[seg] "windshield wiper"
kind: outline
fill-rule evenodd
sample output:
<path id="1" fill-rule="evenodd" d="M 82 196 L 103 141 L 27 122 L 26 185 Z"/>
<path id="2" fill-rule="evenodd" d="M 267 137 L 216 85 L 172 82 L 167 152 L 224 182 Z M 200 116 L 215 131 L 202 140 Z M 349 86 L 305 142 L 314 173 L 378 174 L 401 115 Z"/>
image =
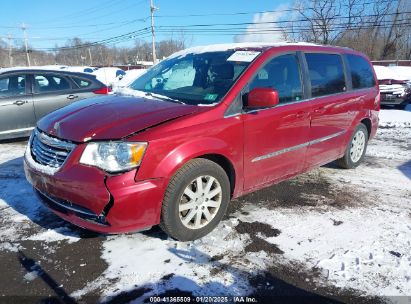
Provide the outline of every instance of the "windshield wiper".
<path id="1" fill-rule="evenodd" d="M 167 96 L 155 93 L 149 92 L 145 92 L 146 97 L 147 96 L 151 96 L 162 100 L 174 102 L 174 103 L 185 104 L 185 103 L 179 100 L 171 98 Z"/>

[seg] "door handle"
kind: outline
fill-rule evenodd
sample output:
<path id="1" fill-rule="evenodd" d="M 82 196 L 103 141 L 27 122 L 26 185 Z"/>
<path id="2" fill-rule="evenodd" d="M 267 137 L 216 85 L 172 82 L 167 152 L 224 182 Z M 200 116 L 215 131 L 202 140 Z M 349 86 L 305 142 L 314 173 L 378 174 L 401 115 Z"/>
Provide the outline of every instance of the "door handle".
<path id="1" fill-rule="evenodd" d="M 71 100 L 79 97 L 77 95 L 73 95 L 71 94 L 67 96 L 67 99 Z"/>
<path id="2" fill-rule="evenodd" d="M 16 101 L 12 104 L 14 104 L 20 106 L 24 104 L 28 103 L 28 101 L 20 100 Z"/>

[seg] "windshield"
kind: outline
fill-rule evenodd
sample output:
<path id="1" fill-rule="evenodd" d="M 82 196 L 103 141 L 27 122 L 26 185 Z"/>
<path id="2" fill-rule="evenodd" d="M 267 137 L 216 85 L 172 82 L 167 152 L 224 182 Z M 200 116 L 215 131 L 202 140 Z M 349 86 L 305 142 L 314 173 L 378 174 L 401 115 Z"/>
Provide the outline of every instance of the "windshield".
<path id="1" fill-rule="evenodd" d="M 167 59 L 154 66 L 130 85 L 131 89 L 160 95 L 192 105 L 210 105 L 218 103 L 226 94 L 240 75 L 252 61 L 258 56 L 259 52 L 241 51 L 221 51 L 223 52 L 192 53 Z"/>

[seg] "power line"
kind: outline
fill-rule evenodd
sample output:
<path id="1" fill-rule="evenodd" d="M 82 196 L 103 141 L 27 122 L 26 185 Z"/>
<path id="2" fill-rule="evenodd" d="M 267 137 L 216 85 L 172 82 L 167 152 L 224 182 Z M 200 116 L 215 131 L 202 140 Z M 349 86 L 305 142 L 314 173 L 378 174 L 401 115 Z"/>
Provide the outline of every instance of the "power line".
<path id="1" fill-rule="evenodd" d="M 128 6 L 121 8 L 117 10 L 107 10 L 107 7 L 104 7 L 105 10 L 109 12 L 108 13 L 101 15 L 91 17 L 93 18 L 91 19 L 96 20 L 108 17 L 109 16 L 113 16 L 113 15 L 126 10 L 129 10 L 137 5 L 142 3 L 146 1 L 147 0 L 142 0 Z M 66 24 L 63 26 L 67 26 L 78 25 L 79 22 L 75 22 L 77 23 Z M 87 15 L 87 18 L 90 19 L 90 16 Z M 73 19 L 78 19 L 75 17 L 73 17 Z M 83 16 L 79 16 L 77 17 L 81 17 Z M 124 2 L 123 0 L 122 2 Z M 86 16 L 85 14 L 84 16 Z"/>
<path id="2" fill-rule="evenodd" d="M 107 31 L 111 29 L 123 27 L 127 25 L 132 24 L 140 20 L 138 19 L 134 19 L 136 20 L 132 20 L 122 23 L 118 24 L 112 27 L 106 28 L 99 30 L 86 33 L 82 34 L 81 36 L 75 37 L 71 36 L 59 37 L 31 37 L 29 38 L 38 41 L 66 41 L 75 38 L 85 39 L 84 35 L 85 36 Z M 24 38 L 13 38 L 19 40 L 24 40 Z M 94 38 L 95 39 L 106 39 L 104 38 Z M 4 36 L 0 36 L 0 38 L 5 38 Z M 88 38 L 88 39 L 92 39 L 92 38 Z"/>
<path id="3" fill-rule="evenodd" d="M 228 16 L 243 15 L 258 14 L 269 13 L 290 12 L 294 12 L 300 10 L 297 8 L 288 8 L 290 9 L 274 10 L 269 10 L 253 12 L 242 12 L 222 13 L 218 13 L 196 14 L 192 14 L 170 15 L 158 15 L 155 17 L 162 18 L 172 18 L 193 17 L 197 17 L 220 16 Z M 374 0 L 373 2 L 355 3 L 354 6 L 362 6 L 374 4 L 376 3 Z M 387 0 L 385 1 L 381 1 L 379 2 L 380 4 L 385 3 L 393 3 L 399 0 Z M 339 6 L 330 5 L 329 8 L 338 8 Z M 304 8 L 305 10 L 314 9 L 311 7 L 306 7 L 308 8 Z M 347 5 L 342 5 L 345 6 L 349 6 Z"/>
<path id="4" fill-rule="evenodd" d="M 119 35 L 101 40 L 92 42 L 88 42 L 80 45 L 74 46 L 68 46 L 49 48 L 38 48 L 38 50 L 56 51 L 61 50 L 77 49 L 89 47 L 98 45 L 124 41 L 128 40 L 133 39 L 142 35 L 150 32 L 150 28 L 146 27 L 139 30 L 133 31 L 125 34 Z"/>
<path id="5" fill-rule="evenodd" d="M 125 20 L 127 21 L 119 22 L 114 22 L 95 24 L 88 24 L 78 25 L 80 24 L 65 26 L 53 26 L 52 28 L 48 27 L 35 27 L 31 29 L 48 29 L 46 30 L 55 29 L 62 29 L 75 28 L 94 27 L 104 26 L 111 25 L 117 25 L 130 22 L 135 22 L 139 21 L 144 22 L 148 19 L 146 18 L 136 18 L 138 19 Z M 0 28 L 4 27 L 7 28 L 16 28 L 14 27 L 0 26 Z"/>
<path id="6" fill-rule="evenodd" d="M 42 29 L 52 30 L 55 29 L 73 28 L 90 27 L 96 27 L 100 26 L 118 24 L 118 22 L 114 22 L 97 24 L 85 24 L 81 25 L 79 22 L 66 24 L 64 25 L 59 25 L 55 26 L 52 24 L 56 22 L 46 21 L 48 22 L 41 22 L 37 24 L 48 24 L 48 26 L 41 26 L 39 27 L 35 26 L 31 26 L 31 31 Z M 146 1 L 147 0 L 142 0 L 125 7 L 121 8 L 118 10 L 110 10 L 110 12 L 96 17 L 92 17 L 93 20 L 100 19 L 104 17 L 111 16 L 116 13 L 122 12 L 131 8 Z M 57 23 L 60 23 L 62 19 L 67 19 L 65 18 L 72 17 L 69 19 L 76 19 L 76 17 L 80 17 L 87 16 L 89 20 L 91 15 L 85 14 L 78 15 L 77 13 L 71 13 L 73 14 L 65 15 L 55 19 L 50 20 L 60 20 Z M 113 0 L 109 0 L 104 3 L 111 3 L 111 5 L 103 6 L 94 10 L 97 11 L 103 10 L 107 11 L 108 8 L 117 4 L 123 2 L 123 0 L 118 0 L 117 2 L 113 2 Z M 141 18 L 133 19 L 133 21 L 137 21 L 146 22 L 150 17 L 146 16 Z M 0 28 L 17 29 L 21 26 L 16 26 L 0 25 Z"/>
<path id="7" fill-rule="evenodd" d="M 291 12 L 298 11 L 298 8 L 288 8 L 290 9 L 274 10 L 270 10 L 251 12 L 218 13 L 196 14 L 167 15 L 156 15 L 157 18 L 168 18 L 195 17 L 218 16 L 250 15 L 251 14 L 275 13 L 284 12 Z M 61 21 L 67 17 L 73 17 L 73 18 L 86 16 L 90 18 L 90 13 L 98 11 L 105 10 L 124 1 L 122 0 L 118 0 L 117 2 L 113 2 L 113 0 L 109 0 L 100 5 L 98 8 L 93 7 L 88 9 L 62 16 L 51 20 L 57 20 Z M 30 30 L 42 29 L 46 29 L 50 30 L 54 29 L 83 27 L 108 25 L 115 24 L 115 22 L 110 23 L 94 24 L 88 24 L 80 25 L 78 23 L 59 26 L 54 26 L 52 27 L 48 26 L 40 27 L 32 26 Z M 110 13 L 95 17 L 93 17 L 93 20 L 108 16 L 113 14 L 117 12 L 120 12 L 142 3 L 147 0 L 142 0 L 138 2 L 126 7 L 122 8 L 119 10 L 111 10 Z M 354 6 L 363 6 L 373 4 L 375 4 L 375 1 L 373 2 L 355 3 Z M 379 4 L 386 3 L 393 3 L 399 0 L 389 0 L 385 1 L 380 1 Z M 17 26 L 12 26 L 0 25 L 0 28 L 21 28 Z M 146 16 L 138 19 L 144 22 L 151 18 L 150 16 Z M 328 6 L 331 8 L 337 8 L 337 6 Z M 313 9 L 312 7 L 307 7 L 306 10 Z M 50 25 L 50 19 L 46 22 Z M 40 24 L 46 23 L 45 21 Z M 106 5 L 107 2 L 110 5 Z"/>
<path id="8" fill-rule="evenodd" d="M 187 27 L 204 27 L 223 26 L 227 26 L 244 25 L 248 26 L 266 24 L 278 24 L 298 22 L 308 22 L 312 20 L 315 21 L 319 21 L 323 19 L 317 18 L 313 18 L 309 20 L 306 19 L 288 20 L 269 21 L 261 22 L 252 22 L 230 23 L 218 23 L 196 24 L 179 25 L 167 26 L 157 26 L 157 28 L 167 28 L 172 27 L 178 29 L 184 28 Z M 336 19 L 344 19 L 353 18 L 353 16 L 336 16 L 332 17 L 326 18 L 331 20 Z M 358 17 L 367 18 L 372 17 L 376 17 L 379 15 L 375 14 L 370 15 L 356 16 Z M 390 14 L 384 14 L 387 16 L 394 15 L 397 13 L 388 13 Z M 407 14 L 411 13 L 411 11 L 406 11 L 408 12 L 403 12 L 403 14 Z M 366 22 L 368 21 L 363 21 Z"/>
<path id="9" fill-rule="evenodd" d="M 117 5 L 117 4 L 122 2 L 122 0 L 112 1 L 114 0 L 108 0 L 101 3 L 96 9 L 96 6 L 91 7 L 87 9 L 80 10 L 69 14 L 57 17 L 50 20 L 50 19 L 45 22 L 41 22 L 41 24 L 48 23 L 46 24 L 50 24 L 57 23 L 52 21 L 57 20 L 58 20 L 57 24 L 58 23 L 63 19 L 69 18 L 72 19 L 78 17 L 88 16 L 88 17 L 95 12 L 103 10 L 106 10 L 112 6 Z"/>
<path id="10" fill-rule="evenodd" d="M 301 31 L 308 31 L 313 29 L 310 27 L 297 27 L 299 28 L 287 29 L 282 28 L 262 29 L 236 28 L 197 29 L 187 29 L 186 32 L 190 33 L 194 33 L 197 35 L 213 35 L 217 34 L 222 35 L 251 34 L 261 34 L 265 35 L 279 32 L 288 33 L 295 33 Z M 144 38 L 149 37 L 150 27 L 146 27 L 139 30 L 116 36 L 93 42 L 90 42 L 75 46 L 70 46 L 51 48 L 43 48 L 37 50 L 54 51 L 60 51 L 78 49 L 86 48 L 94 46 L 113 44 L 131 40 L 137 38 Z M 363 25 L 360 29 L 384 28 L 388 28 L 394 25 L 400 28 L 405 27 L 411 27 L 409 20 L 404 19 L 402 23 L 391 23 L 376 25 Z M 337 31 L 343 29 L 348 29 L 346 24 L 342 23 L 328 30 L 331 32 Z M 174 29 L 158 29 L 157 31 L 161 33 L 169 33 L 174 31 Z"/>
<path id="11" fill-rule="evenodd" d="M 217 34 L 222 35 L 248 34 L 268 34 L 277 32 L 286 33 L 294 33 L 308 31 L 312 31 L 312 28 L 308 27 L 298 27 L 300 28 L 284 29 L 286 28 L 260 29 L 253 29 L 241 28 L 225 29 L 227 28 L 219 29 L 207 29 L 203 30 L 199 29 L 189 29 L 184 32 L 188 33 L 194 33 L 197 35 L 213 35 Z M 339 26 L 327 29 L 329 32 L 333 32 L 345 29 L 347 30 L 354 31 L 360 29 L 371 29 L 375 28 L 386 29 L 391 28 L 393 24 L 388 25 L 371 25 L 363 26 L 360 28 L 349 28 L 345 25 L 339 25 Z M 407 28 L 411 27 L 411 22 L 406 22 L 408 23 L 394 24 L 399 28 Z M 156 32 L 163 33 L 171 33 L 175 30 L 168 30 L 159 30 Z"/>
<path id="12" fill-rule="evenodd" d="M 155 31 L 162 33 L 171 33 L 175 31 L 182 31 L 199 35 L 208 35 L 212 34 L 227 35 L 248 33 L 263 34 L 268 34 L 276 32 L 293 33 L 300 31 L 308 31 L 316 28 L 321 29 L 323 26 L 319 24 L 314 24 L 309 27 L 306 25 L 293 25 L 292 29 L 282 28 L 278 26 L 286 26 L 290 23 L 316 21 L 322 20 L 317 18 L 310 19 L 284 20 L 261 22 L 220 23 L 194 24 L 163 26 L 158 26 L 154 27 L 154 12 L 155 8 L 151 0 L 150 7 L 152 18 L 151 32 L 153 43 L 153 58 L 156 58 L 155 53 Z M 150 27 L 146 27 L 139 30 L 116 36 L 78 45 L 49 48 L 37 48 L 40 50 L 53 51 L 84 48 L 99 45 L 108 45 L 131 40 L 137 37 L 142 37 L 146 38 L 148 33 L 150 33 Z M 394 25 L 402 28 L 409 27 L 408 19 L 403 19 L 393 23 L 389 20 L 383 20 L 380 24 L 376 24 L 372 21 L 364 21 L 357 28 L 361 29 L 372 28 L 387 28 Z M 331 20 L 343 20 L 349 18 L 367 18 L 380 16 L 375 14 L 370 15 L 348 16 L 336 16 L 327 18 Z M 339 22 L 332 25 L 330 31 L 334 31 L 344 29 L 348 29 L 352 24 L 348 22 Z M 115 28 L 144 20 L 142 19 L 135 19 L 123 22 L 120 26 L 115 22 L 105 24 L 116 24 Z M 69 39 L 73 37 L 60 37 L 56 38 L 47 38 L 47 40 L 58 40 Z M 26 54 L 28 54 L 27 42 L 28 38 L 25 32 L 25 38 L 21 38 L 26 42 Z M 108 29 L 104 29 L 84 34 L 81 36 L 97 33 Z M 268 27 L 260 28 L 252 28 L 252 26 L 260 26 L 265 25 Z M 395 13 L 388 13 L 383 16 L 390 16 Z M 30 39 L 43 39 L 40 37 L 34 37 Z M 402 14 L 409 14 L 410 12 L 402 12 Z M 80 25 L 75 26 L 80 28 Z"/>

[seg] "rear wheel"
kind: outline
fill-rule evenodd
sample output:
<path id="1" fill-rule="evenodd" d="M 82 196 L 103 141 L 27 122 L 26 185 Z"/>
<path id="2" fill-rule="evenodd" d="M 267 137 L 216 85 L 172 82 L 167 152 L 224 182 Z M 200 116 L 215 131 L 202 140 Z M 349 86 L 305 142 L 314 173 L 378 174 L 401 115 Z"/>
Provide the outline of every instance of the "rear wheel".
<path id="1" fill-rule="evenodd" d="M 349 143 L 347 146 L 345 153 L 343 157 L 337 160 L 338 165 L 343 168 L 350 169 L 357 167 L 363 160 L 364 158 L 368 141 L 368 131 L 365 125 L 361 123 L 357 126 L 352 135 Z"/>
<path id="2" fill-rule="evenodd" d="M 198 239 L 212 231 L 217 225 L 225 214 L 230 198 L 230 184 L 226 173 L 219 165 L 209 160 L 198 158 L 190 161 L 181 168 L 172 178 L 166 191 L 163 202 L 161 217 L 160 226 L 167 234 L 176 239 L 182 241 L 188 241 Z"/>

